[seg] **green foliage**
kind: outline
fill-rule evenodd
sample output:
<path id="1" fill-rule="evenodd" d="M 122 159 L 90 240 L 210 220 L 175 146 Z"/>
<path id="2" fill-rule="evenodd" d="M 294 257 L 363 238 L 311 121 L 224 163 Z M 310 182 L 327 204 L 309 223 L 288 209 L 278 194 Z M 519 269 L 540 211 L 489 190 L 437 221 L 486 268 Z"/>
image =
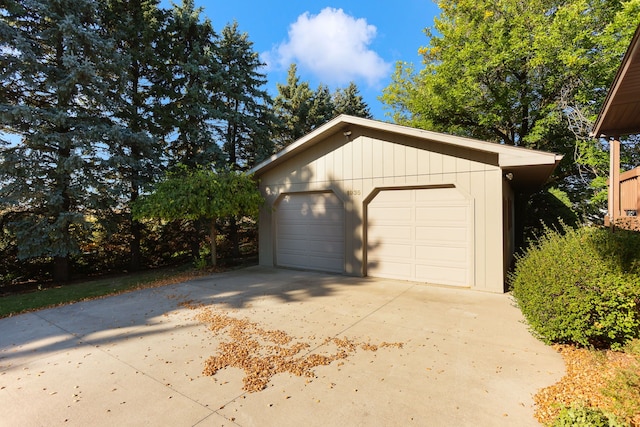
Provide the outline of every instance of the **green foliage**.
<path id="1" fill-rule="evenodd" d="M 525 241 L 532 239 L 544 233 L 545 228 L 558 229 L 565 225 L 572 227 L 576 227 L 580 222 L 577 214 L 573 209 L 573 205 L 568 196 L 565 192 L 555 187 L 551 187 L 540 191 L 534 194 L 529 198 L 524 216 L 525 228 Z"/>
<path id="2" fill-rule="evenodd" d="M 219 118 L 223 109 L 222 100 L 216 95 L 223 78 L 216 52 L 216 37 L 210 20 L 201 18 L 202 8 L 196 8 L 193 0 L 186 0 L 178 4 L 173 4 L 162 29 L 164 37 L 159 37 L 160 49 L 156 49 L 152 55 L 158 55 L 158 51 L 162 51 L 163 64 L 153 69 L 153 84 L 151 91 L 159 101 L 153 113 L 154 120 L 162 130 L 163 137 L 168 139 L 169 167 L 182 163 L 192 168 L 213 163 L 224 164 L 220 148 L 215 142 L 213 121 Z"/>
<path id="3" fill-rule="evenodd" d="M 95 2 L 83 0 L 64 2 L 38 1 L 14 4 L 2 12 L 2 31 L 11 33 L 13 37 L 3 38 L 0 53 L 0 128 L 17 139 L 13 141 L 2 141 L 4 146 L 0 154 L 0 204 L 5 225 L 16 237 L 19 258 L 51 257 L 54 267 L 54 280 L 64 281 L 69 279 L 71 256 L 79 252 L 81 237 L 86 229 L 86 214 L 102 209 L 101 202 L 107 196 L 100 191 L 105 186 L 104 161 L 98 154 L 98 142 L 111 132 L 103 110 L 120 58 L 112 53 L 112 40 L 102 35 Z"/>
<path id="4" fill-rule="evenodd" d="M 201 168 L 190 169 L 183 165 L 179 165 L 175 171 L 168 173 L 166 178 L 158 184 L 153 192 L 138 199 L 133 205 L 132 210 L 134 218 L 138 219 L 149 218 L 158 218 L 170 221 L 183 219 L 209 222 L 210 232 L 210 242 L 212 263 L 215 267 L 217 261 L 216 240 L 216 222 L 218 218 L 242 215 L 256 216 L 263 200 L 252 177 L 243 173 L 232 171 L 218 173 L 210 169 Z"/>
<path id="5" fill-rule="evenodd" d="M 570 407 L 566 407 L 562 409 L 559 416 L 553 424 L 553 427 L 624 427 L 625 424 L 618 422 L 613 416 L 605 414 L 604 412 L 596 408 L 592 408 L 580 405 L 575 405 Z"/>
<path id="6" fill-rule="evenodd" d="M 273 145 L 271 131 L 273 120 L 271 109 L 272 100 L 263 87 L 266 83 L 266 77 L 261 71 L 263 64 L 255 51 L 247 33 L 241 33 L 238 28 L 238 24 L 235 22 L 224 27 L 216 48 L 217 55 L 220 65 L 220 84 L 217 95 L 227 108 L 222 108 L 218 117 L 217 131 L 221 141 L 226 160 L 234 169 L 247 170 L 268 157 L 273 151 Z"/>
<path id="7" fill-rule="evenodd" d="M 209 220 L 227 216 L 243 214 L 250 215 L 256 215 L 263 200 L 252 177 L 244 173 L 232 172 L 226 172 L 218 173 L 210 169 L 201 168 L 195 169 L 189 169 L 182 164 L 173 171 L 168 173 L 166 179 L 157 184 L 153 192 L 140 198 L 133 206 L 133 214 L 135 219 L 154 218 L 160 218 L 168 221 L 182 219 L 198 220 L 202 219 Z"/>
<path id="8" fill-rule="evenodd" d="M 603 348 L 618 348 L 633 339 L 640 337 L 640 234 L 622 230 L 612 233 L 605 229 L 584 227 L 576 229 L 564 228 L 564 234 L 550 229 L 537 241 L 533 242 L 525 254 L 518 258 L 515 269 L 510 278 L 513 295 L 533 331 L 546 343 L 566 343 Z"/>
<path id="9" fill-rule="evenodd" d="M 620 420 L 633 420 L 640 412 L 640 367 L 637 362 L 636 365 L 629 369 L 619 369 L 603 390 L 603 394 L 609 397 L 613 405 L 611 409 L 617 416 Z"/>
<path id="10" fill-rule="evenodd" d="M 281 149 L 340 114 L 348 114 L 360 117 L 372 118 L 367 105 L 362 99 L 356 85 L 352 82 L 344 89 L 337 89 L 332 95 L 327 86 L 320 84 L 315 92 L 311 90 L 308 82 L 301 81 L 297 73 L 297 64 L 291 64 L 286 84 L 277 84 L 278 94 L 274 100 L 273 108 L 277 130 L 276 135 L 276 148 Z"/>
<path id="11" fill-rule="evenodd" d="M 359 117 L 368 118 L 372 118 L 368 105 L 364 101 L 362 97 L 359 93 L 358 88 L 352 81 L 346 88 L 342 89 L 338 88 L 332 96 L 332 101 L 334 108 L 335 115 L 344 114 Z"/>
<path id="12" fill-rule="evenodd" d="M 566 156 L 555 172 L 554 185 L 566 191 L 582 215 L 591 220 L 600 220 L 602 204 L 602 180 L 591 181 L 608 173 L 606 147 L 589 137 L 593 122 L 606 95 L 606 88 L 610 85 L 638 22 L 640 1 L 574 0 L 567 1 L 521 0 L 441 0 L 437 2 L 441 12 L 433 26 L 427 29 L 428 45 L 420 49 L 423 59 L 423 67 L 398 62 L 390 85 L 384 90 L 381 100 L 389 107 L 389 114 L 397 123 L 506 144 L 546 150 Z"/>

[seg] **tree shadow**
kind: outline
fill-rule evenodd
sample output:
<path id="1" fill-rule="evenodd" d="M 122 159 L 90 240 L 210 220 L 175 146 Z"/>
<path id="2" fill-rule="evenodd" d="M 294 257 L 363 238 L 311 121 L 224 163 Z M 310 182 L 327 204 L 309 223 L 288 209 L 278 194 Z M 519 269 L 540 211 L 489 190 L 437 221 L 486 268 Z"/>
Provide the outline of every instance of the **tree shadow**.
<path id="1" fill-rule="evenodd" d="M 196 307 L 200 305 L 214 305 L 225 310 L 244 309 L 263 302 L 282 304 L 300 303 L 316 298 L 335 297 L 346 286 L 356 286 L 362 283 L 362 278 L 316 272 L 258 266 L 254 266 L 190 280 L 184 283 L 157 288 L 134 291 L 120 295 L 43 310 L 0 319 L 0 372 L 11 370 L 28 363 L 36 359 L 82 347 L 92 348 L 115 344 L 119 342 L 169 334 L 175 334 L 199 324 L 191 312 L 184 312 L 185 307 Z M 181 316 L 178 321 L 167 321 L 167 317 L 173 314 Z"/>

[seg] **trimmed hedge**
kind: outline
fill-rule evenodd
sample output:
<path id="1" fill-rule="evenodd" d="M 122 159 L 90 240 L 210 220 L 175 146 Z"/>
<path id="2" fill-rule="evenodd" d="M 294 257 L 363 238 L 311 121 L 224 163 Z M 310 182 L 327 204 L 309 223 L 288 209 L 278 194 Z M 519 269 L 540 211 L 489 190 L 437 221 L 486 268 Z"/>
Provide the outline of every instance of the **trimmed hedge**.
<path id="1" fill-rule="evenodd" d="M 535 334 L 546 343 L 562 343 L 599 348 L 619 348 L 627 342 L 640 336 L 640 233 L 621 230 L 612 233 L 605 228 L 583 227 L 576 229 L 568 228 L 562 232 L 548 229 L 540 239 L 532 244 L 523 256 L 518 257 L 515 269 L 510 278 L 513 295 L 524 316 Z"/>

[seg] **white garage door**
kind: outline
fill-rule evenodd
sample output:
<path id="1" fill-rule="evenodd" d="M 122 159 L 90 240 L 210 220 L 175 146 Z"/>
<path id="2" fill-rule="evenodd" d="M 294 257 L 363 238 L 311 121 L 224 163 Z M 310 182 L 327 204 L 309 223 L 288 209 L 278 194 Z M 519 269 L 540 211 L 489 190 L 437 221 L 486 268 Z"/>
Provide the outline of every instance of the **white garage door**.
<path id="1" fill-rule="evenodd" d="M 344 273 L 344 213 L 343 204 L 334 193 L 293 193 L 285 196 L 277 206 L 276 219 L 277 234 L 276 245 L 276 263 L 280 266 Z"/>
<path id="2" fill-rule="evenodd" d="M 380 191 L 368 205 L 367 216 L 367 272 L 369 276 L 409 280 L 459 286 L 470 286 L 472 269 L 472 202 L 455 188 L 432 188 L 430 189 L 405 189 Z"/>

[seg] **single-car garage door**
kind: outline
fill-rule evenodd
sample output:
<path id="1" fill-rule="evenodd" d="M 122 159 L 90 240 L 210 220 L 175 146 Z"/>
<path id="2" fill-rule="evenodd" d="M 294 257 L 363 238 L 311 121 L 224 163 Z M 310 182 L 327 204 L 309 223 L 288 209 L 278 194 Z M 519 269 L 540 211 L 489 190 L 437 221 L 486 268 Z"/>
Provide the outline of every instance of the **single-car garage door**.
<path id="1" fill-rule="evenodd" d="M 284 196 L 276 206 L 276 225 L 277 229 L 276 248 L 276 263 L 280 266 L 344 273 L 344 213 L 343 204 L 334 193 L 291 193 Z"/>
<path id="2" fill-rule="evenodd" d="M 404 189 L 382 190 L 372 199 L 367 208 L 367 272 L 368 276 L 409 280 L 459 286 L 470 286 L 472 277 L 472 234 L 472 202 L 455 188 L 429 188 L 427 189 Z"/>

